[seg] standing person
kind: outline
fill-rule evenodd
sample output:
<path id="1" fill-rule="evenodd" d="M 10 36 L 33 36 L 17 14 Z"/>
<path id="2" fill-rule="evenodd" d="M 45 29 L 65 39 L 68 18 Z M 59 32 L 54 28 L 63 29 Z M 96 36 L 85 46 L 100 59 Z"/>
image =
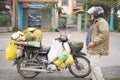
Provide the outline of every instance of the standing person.
<path id="1" fill-rule="evenodd" d="M 90 54 L 90 60 L 91 72 L 91 76 L 90 80 L 105 80 L 101 71 L 100 65 L 100 61 L 99 63 L 101 56 L 108 55 L 109 53 L 109 27 L 108 23 L 103 17 L 104 12 L 103 8 L 99 6 L 94 6 L 96 7 L 92 7 L 86 12 L 91 15 L 92 15 L 93 21 L 92 19 L 92 24 L 88 32 L 87 41 L 86 45 L 87 43 L 88 54 Z"/>

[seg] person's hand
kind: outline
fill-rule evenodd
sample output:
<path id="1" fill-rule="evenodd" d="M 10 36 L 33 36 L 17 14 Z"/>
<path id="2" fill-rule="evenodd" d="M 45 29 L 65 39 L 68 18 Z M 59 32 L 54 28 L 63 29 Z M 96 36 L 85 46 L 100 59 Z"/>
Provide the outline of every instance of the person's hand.
<path id="1" fill-rule="evenodd" d="M 90 48 L 94 47 L 94 43 L 92 42 L 91 42 L 88 44 L 88 48 Z"/>

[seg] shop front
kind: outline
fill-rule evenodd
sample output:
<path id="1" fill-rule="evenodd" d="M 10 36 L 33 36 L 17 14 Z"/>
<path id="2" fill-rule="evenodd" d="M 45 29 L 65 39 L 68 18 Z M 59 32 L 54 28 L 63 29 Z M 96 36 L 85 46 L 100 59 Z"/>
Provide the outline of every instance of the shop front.
<path id="1" fill-rule="evenodd" d="M 48 8 L 50 7 L 45 5 L 48 4 L 53 3 L 53 4 L 58 2 L 58 0 L 18 0 L 20 6 L 21 4 L 22 6 L 21 8 L 19 5 L 19 15 L 20 13 L 19 18 L 19 27 L 21 30 L 28 27 L 44 28 L 52 27 L 51 26 L 52 22 L 53 24 L 52 18 L 55 16 L 52 14 L 55 14 L 55 10 L 54 10 L 55 8 Z M 52 5 L 52 7 L 56 6 L 54 5 Z"/>
<path id="2" fill-rule="evenodd" d="M 55 17 L 55 4 L 53 4 L 58 2 L 58 0 L 15 0 L 17 1 L 9 0 L 1 0 L 3 1 L 5 6 L 1 7 L 3 8 L 0 8 L 1 9 L 6 9 L 4 8 L 3 7 L 9 8 L 5 10 L 8 10 L 9 11 L 11 18 L 11 24 L 13 27 L 13 28 L 15 27 L 21 30 L 22 30 L 28 27 L 44 28 L 52 27 L 51 26 L 51 24 L 55 21 L 51 21 L 53 20 L 53 17 Z M 47 6 L 46 8 L 46 4 L 51 4 L 52 2 L 52 7 L 50 6 L 51 7 Z M 2 5 L 3 5 L 2 1 L 1 4 Z"/>
<path id="3" fill-rule="evenodd" d="M 23 19 L 25 28 L 30 27 L 42 28 L 41 27 L 41 10 L 40 9 L 41 7 L 40 3 L 36 2 L 32 2 L 30 3 L 22 3 L 23 15 Z"/>
<path id="4" fill-rule="evenodd" d="M 53 15 L 54 13 L 55 14 L 55 12 L 53 13 L 53 9 L 52 11 L 53 8 L 49 8 L 49 6 L 47 7 L 44 5 L 49 4 L 51 3 L 37 2 L 19 2 L 19 27 L 21 30 L 28 27 L 44 28 L 48 28 L 51 27 L 52 19 Z M 54 6 L 55 5 L 51 6 L 54 7 Z"/>

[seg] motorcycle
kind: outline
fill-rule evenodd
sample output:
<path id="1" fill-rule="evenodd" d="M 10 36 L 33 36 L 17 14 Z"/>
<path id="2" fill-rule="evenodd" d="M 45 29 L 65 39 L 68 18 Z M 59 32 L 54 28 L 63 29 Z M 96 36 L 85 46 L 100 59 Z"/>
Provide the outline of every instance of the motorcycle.
<path id="1" fill-rule="evenodd" d="M 33 78 L 35 77 L 40 73 L 44 72 L 49 73 L 60 72 L 64 70 L 68 69 L 73 76 L 81 78 L 87 77 L 90 73 L 91 72 L 90 68 L 90 64 L 89 60 L 85 57 L 86 55 L 85 53 L 81 52 L 81 51 L 83 47 L 83 43 L 82 41 L 79 45 L 79 49 L 78 47 L 76 51 L 76 46 L 73 45 L 73 42 L 75 41 L 70 41 L 70 40 L 66 34 L 61 34 L 60 32 L 60 36 L 57 38 L 55 38 L 55 40 L 59 40 L 58 41 L 63 43 L 66 42 L 68 43 L 71 50 L 70 54 L 72 55 L 74 63 L 72 65 L 68 66 L 67 65 L 64 69 L 62 68 L 57 67 L 53 62 L 49 63 L 48 60 L 47 56 L 51 48 L 52 47 L 44 47 L 40 46 L 35 47 L 34 45 L 34 47 L 29 44 L 33 44 L 30 42 L 15 42 L 15 45 L 20 46 L 22 46 L 23 47 L 22 54 L 14 60 L 16 64 L 18 72 L 22 77 L 27 78 Z M 52 70 L 50 69 L 51 67 L 55 69 Z"/>

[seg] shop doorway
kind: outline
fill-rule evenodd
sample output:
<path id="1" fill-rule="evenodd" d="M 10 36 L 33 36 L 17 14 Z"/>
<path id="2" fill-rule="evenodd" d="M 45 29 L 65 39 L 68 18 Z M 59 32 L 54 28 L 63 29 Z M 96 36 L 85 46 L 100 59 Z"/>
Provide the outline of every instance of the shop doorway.
<path id="1" fill-rule="evenodd" d="M 51 25 L 51 9 L 44 7 L 46 6 L 44 5 L 48 3 L 41 3 L 35 2 L 30 2 L 32 3 L 28 3 L 30 4 L 29 8 L 24 8 L 24 24 L 25 28 L 29 27 L 44 28 L 49 28 Z"/>
<path id="2" fill-rule="evenodd" d="M 31 27 L 41 28 L 41 13 L 39 9 L 28 9 L 28 26 Z"/>

